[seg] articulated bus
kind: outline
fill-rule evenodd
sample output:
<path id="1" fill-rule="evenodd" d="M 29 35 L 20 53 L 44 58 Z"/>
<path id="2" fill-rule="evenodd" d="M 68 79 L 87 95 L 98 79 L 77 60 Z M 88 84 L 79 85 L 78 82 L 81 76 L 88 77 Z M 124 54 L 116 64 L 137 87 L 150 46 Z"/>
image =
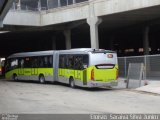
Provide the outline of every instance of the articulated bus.
<path id="1" fill-rule="evenodd" d="M 5 71 L 6 71 L 5 75 L 6 79 L 21 80 L 36 80 L 40 82 L 40 83 L 44 83 L 45 81 L 60 82 L 68 84 L 72 87 L 78 86 L 85 87 L 107 87 L 116 86 L 118 83 L 117 79 L 118 77 L 118 71 L 117 54 L 113 51 L 100 49 L 84 48 L 80 48 L 78 49 L 62 50 L 56 51 L 52 50 L 48 51 L 28 52 L 22 53 L 17 53 L 12 55 L 7 58 L 6 62 Z"/>

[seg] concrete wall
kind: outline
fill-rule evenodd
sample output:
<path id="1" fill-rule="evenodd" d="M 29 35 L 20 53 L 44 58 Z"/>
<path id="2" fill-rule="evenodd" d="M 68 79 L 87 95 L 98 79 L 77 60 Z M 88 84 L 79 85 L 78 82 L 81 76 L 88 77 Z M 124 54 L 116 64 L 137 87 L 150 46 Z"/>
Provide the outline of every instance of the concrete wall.
<path id="1" fill-rule="evenodd" d="M 122 12 L 124 12 L 134 10 L 148 7 L 160 5 L 160 0 L 99 0 L 92 2 L 94 3 L 95 15 L 97 16 L 101 16 L 111 14 Z"/>
<path id="2" fill-rule="evenodd" d="M 62 23 L 66 22 L 79 20 L 88 18 L 90 13 L 90 7 L 92 4 L 94 11 L 94 15 L 97 16 L 102 16 L 122 12 L 134 10 L 148 7 L 160 5 L 160 0 L 91 0 L 89 1 L 75 5 L 63 7 L 41 12 L 41 15 L 38 11 L 37 13 L 30 12 L 10 11 L 7 15 L 4 21 L 4 24 L 22 25 L 33 26 L 42 26 L 54 24 Z"/>

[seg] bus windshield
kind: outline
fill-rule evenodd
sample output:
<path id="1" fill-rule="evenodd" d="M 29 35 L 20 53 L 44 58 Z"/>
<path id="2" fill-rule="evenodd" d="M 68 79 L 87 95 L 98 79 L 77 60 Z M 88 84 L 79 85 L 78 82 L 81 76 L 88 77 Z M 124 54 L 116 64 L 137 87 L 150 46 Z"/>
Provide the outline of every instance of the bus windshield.
<path id="1" fill-rule="evenodd" d="M 117 64 L 117 54 L 114 52 L 108 52 L 104 51 L 102 52 L 98 52 L 91 54 L 91 63 L 89 64 L 94 65 L 100 65 L 105 64 L 103 65 L 108 64 L 106 65 L 113 64 L 113 65 Z"/>

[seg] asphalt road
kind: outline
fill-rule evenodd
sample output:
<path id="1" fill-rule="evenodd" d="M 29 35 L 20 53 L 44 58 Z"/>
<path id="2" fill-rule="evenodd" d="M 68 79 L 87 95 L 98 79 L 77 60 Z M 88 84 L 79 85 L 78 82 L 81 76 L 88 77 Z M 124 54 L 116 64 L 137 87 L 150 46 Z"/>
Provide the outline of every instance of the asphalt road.
<path id="1" fill-rule="evenodd" d="M 21 81 L 17 82 L 0 79 L 0 113 L 16 113 L 18 114 L 23 113 L 28 114 L 32 113 L 37 114 L 75 114 L 108 113 L 160 113 L 160 96 L 146 93 L 141 93 L 133 91 L 129 91 L 125 89 L 87 89 L 81 88 L 73 89 L 63 84 L 55 84 L 50 83 L 44 84 L 40 84 L 36 82 L 29 82 Z"/>

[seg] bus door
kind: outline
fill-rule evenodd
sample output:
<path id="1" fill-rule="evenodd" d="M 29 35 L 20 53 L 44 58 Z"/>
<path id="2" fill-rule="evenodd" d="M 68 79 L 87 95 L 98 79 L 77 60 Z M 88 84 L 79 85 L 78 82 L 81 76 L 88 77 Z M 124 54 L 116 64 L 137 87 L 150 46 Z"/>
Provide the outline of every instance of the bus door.
<path id="1" fill-rule="evenodd" d="M 34 75 L 38 75 L 38 68 L 31 68 L 31 74 Z"/>
<path id="2" fill-rule="evenodd" d="M 31 75 L 38 75 L 38 57 L 33 57 L 30 63 L 31 63 Z M 31 58 L 30 57 L 30 59 L 31 59 Z"/>
<path id="3" fill-rule="evenodd" d="M 81 79 L 81 71 L 79 70 L 75 70 L 74 73 L 76 75 L 74 75 L 76 79 Z"/>
<path id="4" fill-rule="evenodd" d="M 24 75 L 24 59 L 23 58 L 18 61 L 19 63 L 18 62 L 19 67 L 18 72 L 19 75 Z"/>
<path id="5" fill-rule="evenodd" d="M 24 68 L 19 68 L 18 71 L 19 76 L 20 75 L 24 75 Z"/>
<path id="6" fill-rule="evenodd" d="M 82 81 L 80 82 L 83 82 L 83 85 L 86 85 L 87 83 L 87 73 L 86 75 L 87 71 L 86 69 L 88 66 L 89 58 L 87 54 L 86 55 L 84 54 L 82 55 L 76 55 L 74 59 L 75 63 L 74 62 L 75 72 L 75 78 Z"/>
<path id="7" fill-rule="evenodd" d="M 75 73 L 74 71 L 75 75 L 74 75 L 76 79 L 82 80 L 81 76 L 83 76 L 82 68 L 83 66 L 83 60 L 82 55 L 78 55 L 74 56 L 74 65 Z"/>
<path id="8" fill-rule="evenodd" d="M 59 60 L 58 61 L 60 62 L 57 63 L 58 67 L 58 74 L 61 79 L 64 79 L 65 78 L 66 64 L 67 62 L 66 55 L 59 55 Z"/>

